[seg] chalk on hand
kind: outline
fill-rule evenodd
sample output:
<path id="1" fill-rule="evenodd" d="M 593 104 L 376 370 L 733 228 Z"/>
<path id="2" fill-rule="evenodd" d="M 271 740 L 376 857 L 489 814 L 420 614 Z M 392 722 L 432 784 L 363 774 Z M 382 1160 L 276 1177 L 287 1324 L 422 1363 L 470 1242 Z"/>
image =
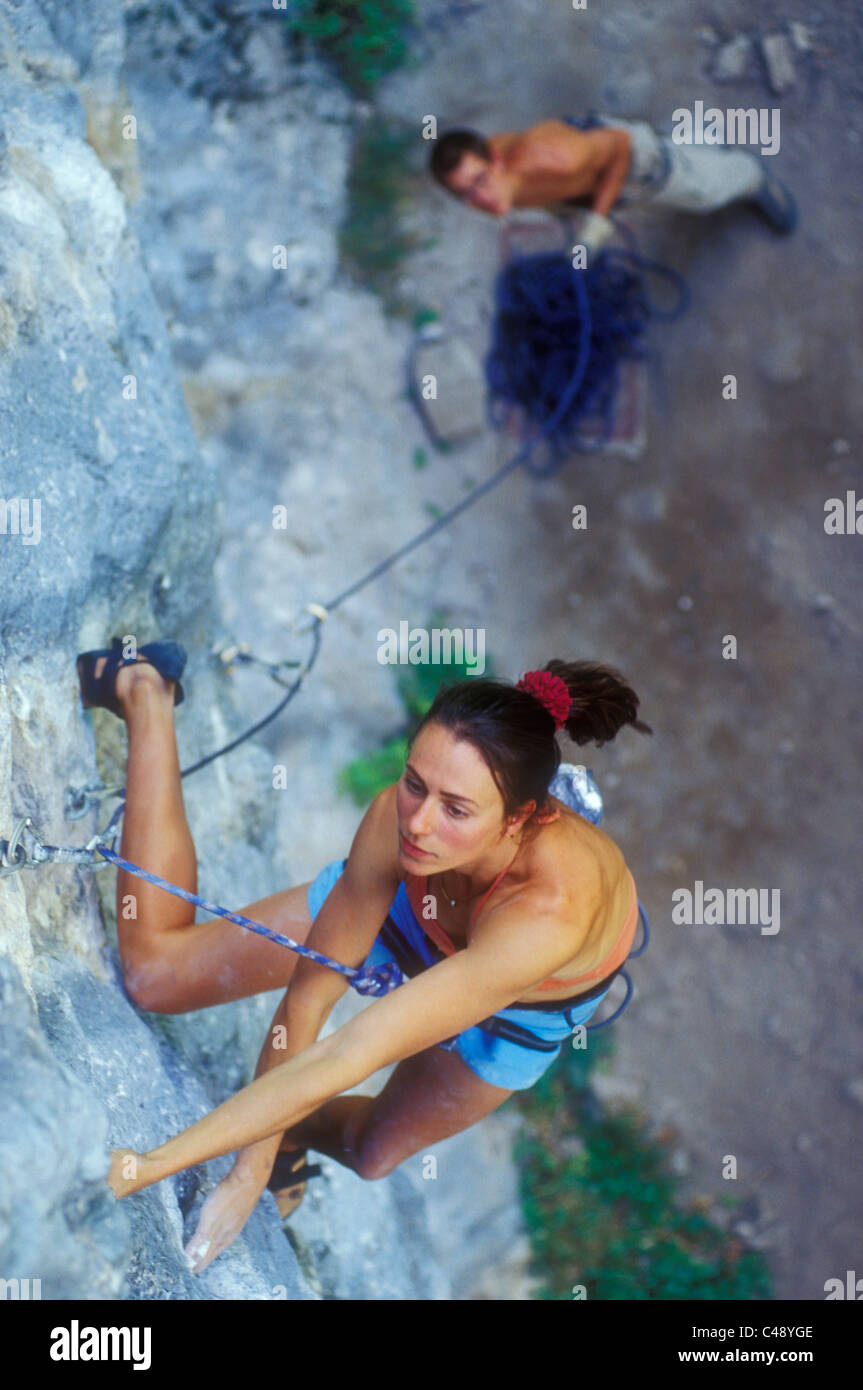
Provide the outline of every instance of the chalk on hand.
<path id="1" fill-rule="evenodd" d="M 187 1253 L 187 1259 L 193 1267 L 204 1258 L 210 1247 L 211 1242 L 208 1239 L 200 1244 L 197 1248 Z"/>

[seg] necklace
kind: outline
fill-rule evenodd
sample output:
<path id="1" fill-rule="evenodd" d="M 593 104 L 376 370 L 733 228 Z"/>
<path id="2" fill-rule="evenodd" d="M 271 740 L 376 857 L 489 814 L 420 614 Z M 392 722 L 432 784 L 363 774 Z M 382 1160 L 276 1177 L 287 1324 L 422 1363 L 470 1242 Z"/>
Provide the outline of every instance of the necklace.
<path id="1" fill-rule="evenodd" d="M 451 897 L 445 887 L 442 874 L 441 879 L 441 885 L 444 889 L 444 894 L 451 908 L 454 908 L 457 904 L 469 902 L 473 897 L 477 896 L 478 890 L 471 894 L 463 898 L 457 898 Z"/>
<path id="2" fill-rule="evenodd" d="M 444 894 L 452 909 L 457 905 L 469 902 L 473 898 L 477 896 L 482 892 L 487 891 L 483 889 L 477 890 L 463 898 L 456 898 L 451 896 L 445 886 L 444 881 L 444 875 L 440 876 L 441 885 L 444 890 Z M 520 847 L 520 843 L 515 854 L 507 867 L 506 873 L 511 868 L 518 854 Z M 502 873 L 499 877 L 504 877 Z"/>

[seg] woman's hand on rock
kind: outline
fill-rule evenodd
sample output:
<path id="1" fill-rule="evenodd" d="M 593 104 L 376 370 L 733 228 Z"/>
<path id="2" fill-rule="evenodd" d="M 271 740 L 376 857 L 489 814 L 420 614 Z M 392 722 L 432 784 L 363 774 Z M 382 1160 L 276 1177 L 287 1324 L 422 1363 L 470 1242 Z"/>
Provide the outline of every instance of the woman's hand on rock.
<path id="1" fill-rule="evenodd" d="M 267 1177 L 241 1175 L 235 1167 L 217 1186 L 207 1199 L 201 1210 L 196 1231 L 186 1246 L 185 1252 L 191 1271 L 196 1274 L 200 1273 L 227 1248 L 241 1232 L 266 1186 Z"/>

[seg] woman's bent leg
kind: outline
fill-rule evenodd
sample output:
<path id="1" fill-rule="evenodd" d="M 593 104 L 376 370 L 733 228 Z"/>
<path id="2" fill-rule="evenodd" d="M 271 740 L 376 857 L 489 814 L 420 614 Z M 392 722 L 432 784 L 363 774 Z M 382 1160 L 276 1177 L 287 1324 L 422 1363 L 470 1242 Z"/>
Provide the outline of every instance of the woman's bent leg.
<path id="1" fill-rule="evenodd" d="M 333 1098 L 285 1133 L 281 1147 L 286 1150 L 309 1147 L 336 1160 L 367 1180 L 386 1176 L 404 1160 L 446 1138 L 467 1129 L 501 1106 L 513 1091 L 485 1082 L 455 1053 L 434 1046 L 398 1063 L 378 1096 L 342 1096 Z"/>
<path id="2" fill-rule="evenodd" d="M 127 990 L 140 1007 L 157 1012 L 181 1013 L 287 986 L 298 958 L 295 953 L 222 919 L 194 924 L 194 906 L 120 869 L 117 884 L 118 940 Z M 129 743 L 124 824 L 120 853 L 125 858 L 191 892 L 197 892 L 196 853 L 185 815 L 174 721 L 173 686 L 150 665 L 122 667 L 116 681 L 117 698 L 127 724 Z M 307 883 L 272 895 L 239 910 L 245 915 L 303 943 L 312 925 L 306 901 Z"/>

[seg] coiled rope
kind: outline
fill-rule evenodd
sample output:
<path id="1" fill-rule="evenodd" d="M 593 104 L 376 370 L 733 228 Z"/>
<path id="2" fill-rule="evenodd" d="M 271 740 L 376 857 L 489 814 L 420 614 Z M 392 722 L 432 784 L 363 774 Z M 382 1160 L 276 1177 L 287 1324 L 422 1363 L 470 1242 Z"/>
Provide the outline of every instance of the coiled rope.
<path id="1" fill-rule="evenodd" d="M 495 290 L 497 309 L 486 367 L 493 423 L 499 423 L 514 406 L 537 439 L 544 436 L 550 450 L 549 462 L 540 467 L 527 456 L 526 467 L 537 476 L 545 477 L 557 471 L 573 451 L 588 452 L 603 448 L 612 436 L 623 363 L 647 357 L 646 333 L 651 319 L 675 319 L 688 305 L 688 289 L 682 277 L 668 267 L 629 251 L 610 249 L 600 252 L 588 269 L 575 271 L 565 255 L 555 252 L 517 257 L 499 273 Z M 676 302 L 669 310 L 660 307 L 649 298 L 646 276 L 649 272 L 666 279 L 676 290 Z M 585 425 L 600 425 L 586 434 Z"/>

